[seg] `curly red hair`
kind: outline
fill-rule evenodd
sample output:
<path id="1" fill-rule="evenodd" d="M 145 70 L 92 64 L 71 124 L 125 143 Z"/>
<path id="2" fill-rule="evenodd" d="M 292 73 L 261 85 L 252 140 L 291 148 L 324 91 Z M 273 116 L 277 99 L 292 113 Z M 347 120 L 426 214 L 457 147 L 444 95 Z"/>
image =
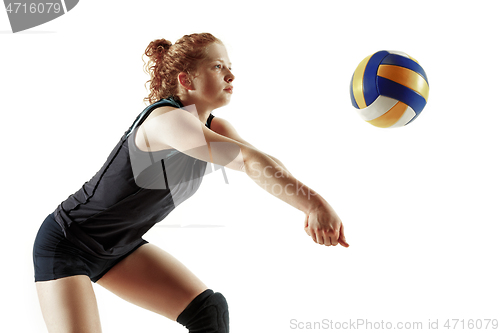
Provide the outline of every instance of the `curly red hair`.
<path id="1" fill-rule="evenodd" d="M 178 93 L 179 95 L 177 78 L 179 73 L 184 72 L 189 74 L 195 70 L 199 62 L 206 57 L 206 48 L 211 44 L 217 42 L 222 44 L 221 41 L 209 33 L 201 33 L 195 34 L 185 35 L 173 44 L 169 41 L 164 39 L 158 39 L 151 42 L 146 49 L 144 55 L 149 56 L 149 61 L 144 63 L 144 71 L 150 75 L 151 79 L 146 82 L 145 86 L 149 83 L 150 94 L 143 100 L 152 104 L 164 98 L 173 97 L 179 100 Z"/>

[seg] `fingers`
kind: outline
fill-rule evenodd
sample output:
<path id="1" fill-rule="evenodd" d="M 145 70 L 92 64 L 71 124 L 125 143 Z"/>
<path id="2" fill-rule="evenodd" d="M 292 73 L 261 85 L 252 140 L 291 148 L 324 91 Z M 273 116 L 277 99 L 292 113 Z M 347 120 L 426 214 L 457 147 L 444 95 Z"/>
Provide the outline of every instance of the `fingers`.
<path id="1" fill-rule="evenodd" d="M 334 230 L 330 230 L 326 231 L 321 229 L 316 229 L 316 230 L 307 228 L 306 231 L 312 238 L 314 242 L 321 245 L 330 246 L 336 246 L 339 242 L 339 232 Z"/>
<path id="2" fill-rule="evenodd" d="M 346 240 L 344 233 L 344 229 L 343 224 L 341 224 L 340 231 L 339 242 L 341 245 L 345 247 L 349 247 L 349 245 Z"/>
<path id="3" fill-rule="evenodd" d="M 328 232 L 329 238 L 331 239 L 330 244 L 324 244 L 328 246 L 329 245 L 336 246 L 338 244 L 338 240 L 339 234 L 338 230 L 330 230 L 332 231 Z"/>
<path id="4" fill-rule="evenodd" d="M 349 247 L 344 234 L 344 228 L 342 222 L 338 219 L 339 224 L 327 226 L 321 226 L 318 222 L 317 216 L 312 216 L 310 221 L 310 216 L 306 214 L 304 225 L 304 229 L 307 234 L 312 238 L 314 242 L 321 245 L 330 246 L 335 246 L 339 244 L 344 247 Z"/>
<path id="5" fill-rule="evenodd" d="M 341 245 L 344 247 L 347 247 L 345 248 L 349 247 L 349 244 L 346 242 L 342 240 L 340 240 L 339 243 Z"/>

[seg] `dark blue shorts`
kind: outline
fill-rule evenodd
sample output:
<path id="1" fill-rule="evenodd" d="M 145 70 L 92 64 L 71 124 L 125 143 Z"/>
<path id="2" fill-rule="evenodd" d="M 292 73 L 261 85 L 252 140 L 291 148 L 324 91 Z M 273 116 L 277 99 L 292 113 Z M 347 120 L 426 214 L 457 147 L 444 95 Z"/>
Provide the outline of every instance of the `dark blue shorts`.
<path id="1" fill-rule="evenodd" d="M 55 220 L 53 214 L 49 214 L 43 222 L 38 232 L 34 243 L 33 254 L 33 258 L 35 277 L 35 282 L 52 280 L 64 277 L 79 275 L 86 275 L 90 277 L 91 281 L 96 282 L 115 265 L 141 246 L 149 242 L 143 239 L 141 243 L 129 252 L 119 257 L 112 259 L 102 259 L 94 256 L 79 249 L 65 238 L 64 234 L 60 226 Z"/>

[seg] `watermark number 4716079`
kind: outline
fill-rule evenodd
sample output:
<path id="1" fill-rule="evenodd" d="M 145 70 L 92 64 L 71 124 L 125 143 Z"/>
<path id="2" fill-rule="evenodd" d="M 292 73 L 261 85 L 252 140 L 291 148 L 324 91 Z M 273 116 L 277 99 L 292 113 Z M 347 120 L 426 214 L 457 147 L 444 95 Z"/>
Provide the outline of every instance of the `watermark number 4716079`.
<path id="1" fill-rule="evenodd" d="M 4 3 L 13 33 L 29 29 L 40 25 L 59 17 L 63 15 L 75 7 L 79 0 L 44 0 L 40 1 L 32 0 L 4 0 Z"/>

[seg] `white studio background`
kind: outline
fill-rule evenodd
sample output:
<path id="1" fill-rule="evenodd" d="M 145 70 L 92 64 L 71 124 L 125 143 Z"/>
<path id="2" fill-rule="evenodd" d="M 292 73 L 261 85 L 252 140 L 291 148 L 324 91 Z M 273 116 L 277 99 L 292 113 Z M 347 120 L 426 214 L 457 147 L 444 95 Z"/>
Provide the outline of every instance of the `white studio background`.
<path id="1" fill-rule="evenodd" d="M 121 136 L 146 105 L 141 100 L 147 95 L 141 57 L 150 40 L 163 37 L 173 42 L 185 34 L 209 31 L 226 43 L 236 77 L 232 104 L 213 113 L 231 121 L 245 140 L 281 160 L 296 177 L 326 198 L 342 218 L 350 249 L 316 245 L 303 231 L 304 214 L 262 190 L 243 174 L 226 169 L 229 184 L 225 184 L 221 170 L 206 177 L 198 193 L 145 235 L 146 239 L 172 253 L 200 277 L 209 287 L 224 294 L 229 301 L 232 332 L 293 332 L 292 319 L 298 322 L 367 320 L 374 323 L 421 322 L 425 332 L 429 321 L 452 319 L 498 319 L 500 290 L 498 266 L 499 200 L 498 152 L 500 111 L 496 100 L 499 74 L 497 44 L 499 28 L 495 1 L 253 1 L 242 4 L 226 1 L 105 1 L 85 0 L 65 16 L 30 30 L 12 35 L 5 11 L 0 14 L 0 107 L 3 123 L 1 172 L 3 181 L 1 262 L 2 328 L 14 332 L 46 332 L 35 291 L 31 254 L 34 237 L 45 216 L 95 174 Z M 429 77 L 430 100 L 419 118 L 405 128 L 381 130 L 363 122 L 349 102 L 349 83 L 356 65 L 367 55 L 382 49 L 405 51 L 420 62 Z M 94 284 L 104 332 L 186 332 L 182 326 L 123 301 L 100 286 Z"/>

